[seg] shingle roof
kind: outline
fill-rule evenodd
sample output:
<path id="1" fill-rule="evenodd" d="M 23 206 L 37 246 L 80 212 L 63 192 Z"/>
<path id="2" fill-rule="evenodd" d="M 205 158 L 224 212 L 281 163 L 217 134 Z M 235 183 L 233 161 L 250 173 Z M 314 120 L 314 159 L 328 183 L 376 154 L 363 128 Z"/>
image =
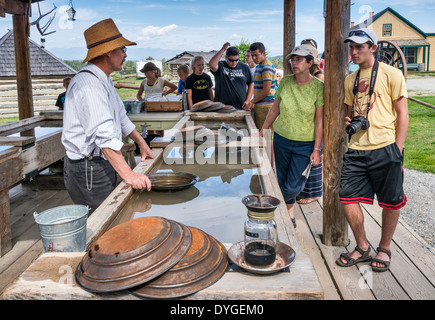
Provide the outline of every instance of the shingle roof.
<path id="1" fill-rule="evenodd" d="M 211 59 L 218 51 L 214 50 L 213 50 L 209 52 L 197 51 L 185 51 L 166 61 L 166 64 L 190 64 L 191 59 L 187 58 L 181 58 L 185 55 L 188 55 L 192 57 L 199 55 L 203 56 L 206 63 L 208 63 Z"/>
<path id="2" fill-rule="evenodd" d="M 29 38 L 30 65 L 31 69 L 31 76 L 60 76 L 73 75 L 77 73 L 76 71 L 61 60 L 45 49 L 41 47 Z M 0 40 L 0 77 L 16 77 L 15 55 L 13 31 L 9 30 Z"/>

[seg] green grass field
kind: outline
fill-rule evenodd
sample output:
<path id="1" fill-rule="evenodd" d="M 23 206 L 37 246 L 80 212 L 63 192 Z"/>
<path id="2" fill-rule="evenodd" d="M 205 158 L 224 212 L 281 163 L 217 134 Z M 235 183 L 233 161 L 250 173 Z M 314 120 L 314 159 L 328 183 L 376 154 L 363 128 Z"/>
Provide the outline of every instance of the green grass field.
<path id="1" fill-rule="evenodd" d="M 417 170 L 423 172 L 435 173 L 435 110 L 412 101 L 408 101 L 408 106 L 410 119 L 407 138 L 405 144 L 404 167 Z M 435 96 L 415 96 L 416 99 L 435 105 Z"/>
<path id="2" fill-rule="evenodd" d="M 410 119 L 408 133 L 405 145 L 404 167 L 424 172 L 435 173 L 435 110 L 408 100 L 408 104 Z M 136 97 L 137 90 L 131 89 L 117 89 L 121 99 L 134 98 Z M 143 78 L 129 78 L 127 79 L 121 79 L 123 83 L 128 84 L 139 85 Z M 435 105 L 435 96 L 415 96 L 415 98 L 426 102 Z M 18 120 L 16 116 L 15 118 L 6 118 L 0 119 L 0 124 Z M 118 80 L 114 80 L 115 84 Z"/>

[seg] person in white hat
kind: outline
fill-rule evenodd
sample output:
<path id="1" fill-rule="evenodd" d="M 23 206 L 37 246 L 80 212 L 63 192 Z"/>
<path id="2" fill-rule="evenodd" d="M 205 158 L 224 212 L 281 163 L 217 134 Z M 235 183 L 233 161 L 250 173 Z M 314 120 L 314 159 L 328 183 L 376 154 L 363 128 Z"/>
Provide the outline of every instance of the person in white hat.
<path id="1" fill-rule="evenodd" d="M 154 156 L 146 143 L 127 116 L 125 108 L 113 85 L 110 73 L 121 70 L 126 56 L 127 46 L 137 45 L 122 36 L 112 19 L 106 19 L 95 24 L 84 32 L 88 50 L 87 56 L 83 62 L 88 62 L 71 81 L 66 96 L 63 120 L 63 128 L 62 141 L 66 151 L 66 156 L 64 160 L 64 179 L 65 185 L 74 203 L 89 206 L 91 214 L 116 187 L 117 173 L 127 183 L 135 189 L 151 189 L 151 182 L 147 176 L 133 172 L 125 160 L 120 151 L 123 145 L 122 137 L 128 136 L 139 145 L 141 153 L 141 161 Z"/>
<path id="2" fill-rule="evenodd" d="M 354 235 L 357 245 L 351 253 L 342 253 L 336 262 L 339 266 L 347 267 L 366 261 L 371 261 L 372 270 L 381 272 L 389 269 L 391 258 L 390 244 L 398 221 L 401 208 L 406 205 L 407 199 L 403 191 L 403 150 L 408 127 L 409 118 L 407 104 L 407 93 L 405 80 L 400 70 L 376 60 L 377 44 L 376 32 L 366 28 L 359 28 L 351 31 L 345 41 L 349 43 L 350 53 L 353 62 L 359 65 L 359 69 L 345 79 L 345 102 L 348 112 L 345 121 L 345 128 L 350 137 L 349 147 L 343 158 L 343 165 L 340 184 L 339 196 L 347 219 Z M 372 258 L 364 227 L 364 217 L 359 203 L 373 204 L 375 194 L 379 205 L 383 209 L 382 216 L 382 233 L 375 258 Z"/>
<path id="3" fill-rule="evenodd" d="M 301 45 L 293 49 L 286 58 L 290 61 L 294 74 L 284 77 L 281 81 L 275 96 L 275 102 L 268 113 L 259 135 L 264 136 L 264 131 L 273 125 L 274 132 L 273 145 L 278 182 L 287 206 L 288 213 L 295 228 L 296 222 L 294 216 L 294 204 L 299 193 L 304 189 L 306 178 L 302 174 L 311 162 L 314 167 L 320 163 L 320 156 L 323 133 L 323 102 L 324 86 L 322 81 L 311 75 L 310 70 L 314 62 L 315 54 L 310 46 Z"/>

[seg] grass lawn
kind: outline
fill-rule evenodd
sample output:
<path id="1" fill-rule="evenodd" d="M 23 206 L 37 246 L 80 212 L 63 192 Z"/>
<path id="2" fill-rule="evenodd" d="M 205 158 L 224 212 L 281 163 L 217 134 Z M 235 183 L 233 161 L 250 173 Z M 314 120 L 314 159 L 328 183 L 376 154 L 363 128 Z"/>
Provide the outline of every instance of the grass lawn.
<path id="1" fill-rule="evenodd" d="M 126 85 L 132 85 L 139 86 L 141 82 L 142 82 L 144 78 L 129 77 L 127 78 L 117 78 L 113 77 L 113 82 L 115 85 L 118 81 Z M 116 89 L 118 93 L 122 100 L 125 100 L 129 98 L 133 98 L 136 99 L 136 97 L 138 90 L 134 89 L 120 88 L 121 89 Z"/>
<path id="2" fill-rule="evenodd" d="M 408 100 L 408 106 L 410 119 L 407 138 L 405 143 L 404 166 L 406 168 L 417 170 L 423 172 L 435 173 L 435 110 L 430 108 Z M 435 96 L 415 96 L 416 99 L 435 105 Z"/>

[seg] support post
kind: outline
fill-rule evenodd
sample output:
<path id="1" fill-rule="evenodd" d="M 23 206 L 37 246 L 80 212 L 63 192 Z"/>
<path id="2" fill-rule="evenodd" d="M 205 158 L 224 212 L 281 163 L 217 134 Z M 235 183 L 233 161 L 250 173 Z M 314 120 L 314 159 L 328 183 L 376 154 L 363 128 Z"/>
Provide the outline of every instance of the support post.
<path id="1" fill-rule="evenodd" d="M 30 62 L 29 41 L 28 36 L 29 20 L 28 14 L 23 15 L 13 15 L 14 42 L 16 67 L 17 93 L 18 98 L 19 118 L 20 120 L 32 117 L 34 116 L 34 112 L 32 92 L 31 73 Z"/>
<path id="2" fill-rule="evenodd" d="M 284 36 L 283 57 L 283 68 L 284 76 L 291 74 L 291 68 L 290 64 L 286 58 L 287 55 L 291 53 L 291 52 L 295 46 L 295 0 L 284 0 L 284 28 L 283 32 Z"/>
<path id="3" fill-rule="evenodd" d="M 342 158 L 347 146 L 347 136 L 344 130 L 346 111 L 344 103 L 344 80 L 348 72 L 349 58 L 349 50 L 344 41 L 348 34 L 350 26 L 350 0 L 326 0 L 325 17 L 325 67 L 324 108 L 324 139 L 323 162 L 323 188 L 324 192 L 323 199 L 323 235 L 322 240 L 325 245 L 342 246 L 347 245 L 347 224 L 339 198 L 340 179 L 342 166 Z"/>

